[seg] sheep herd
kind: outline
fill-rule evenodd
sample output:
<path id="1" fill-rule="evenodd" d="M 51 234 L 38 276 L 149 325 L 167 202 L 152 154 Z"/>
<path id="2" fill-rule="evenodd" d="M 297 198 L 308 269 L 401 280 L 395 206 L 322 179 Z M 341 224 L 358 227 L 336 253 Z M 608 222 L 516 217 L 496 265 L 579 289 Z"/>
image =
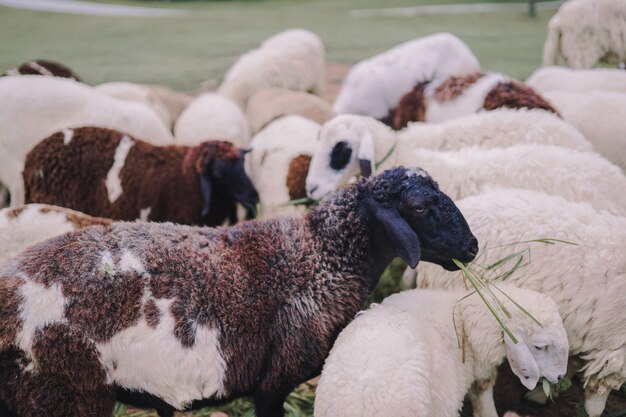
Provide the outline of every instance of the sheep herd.
<path id="1" fill-rule="evenodd" d="M 626 71 L 618 69 L 590 69 L 598 60 L 626 62 L 626 47 L 615 40 L 626 27 L 626 0 L 570 0 L 550 21 L 543 63 L 524 83 L 502 74 L 484 71 L 468 45 L 450 33 L 439 33 L 406 42 L 352 66 L 333 104 L 325 100 L 325 45 L 317 35 L 301 28 L 280 32 L 238 58 L 214 92 L 183 94 L 163 86 L 118 82 L 91 87 L 61 63 L 37 60 L 6 71 L 0 79 L 0 185 L 10 206 L 0 211 L 0 417 L 110 416 L 116 401 L 154 409 L 163 417 L 240 397 L 251 397 L 257 417 L 282 417 L 285 398 L 297 385 L 318 375 L 314 416 L 458 416 L 467 396 L 475 417 L 575 415 L 573 409 L 561 411 L 558 396 L 551 408 L 529 401 L 512 402 L 503 392 L 533 391 L 531 398 L 546 402 L 541 386 L 572 379 L 583 385 L 585 412 L 592 417 L 602 416 L 609 395 L 626 381 Z M 504 295 L 499 303 L 509 328 L 505 332 L 459 272 L 463 264 L 485 269 L 484 279 Z M 363 310 L 364 304 L 390 262 L 398 256 L 408 265 L 402 280 L 407 289 Z M 518 263 L 507 275 L 492 273 L 505 259 Z M 592 33 L 602 15 L 607 27 Z M 553 66 L 559 55 L 570 68 Z"/>

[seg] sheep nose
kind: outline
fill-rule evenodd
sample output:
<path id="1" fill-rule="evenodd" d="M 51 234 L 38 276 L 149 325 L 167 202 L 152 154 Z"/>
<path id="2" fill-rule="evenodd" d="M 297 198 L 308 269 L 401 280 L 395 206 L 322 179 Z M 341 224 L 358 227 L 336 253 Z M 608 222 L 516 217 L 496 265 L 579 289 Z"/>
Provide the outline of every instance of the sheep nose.
<path id="1" fill-rule="evenodd" d="M 477 255 L 479 250 L 478 246 L 478 242 L 476 238 L 474 237 L 473 236 L 470 240 L 467 251 L 469 255 L 473 257 L 473 258 Z"/>
<path id="2" fill-rule="evenodd" d="M 557 381 L 559 382 L 563 379 L 564 375 L 558 375 L 557 377 Z"/>
<path id="3" fill-rule="evenodd" d="M 308 188 L 307 193 L 310 197 L 318 188 L 318 186 L 316 185 L 314 186 L 312 186 Z"/>

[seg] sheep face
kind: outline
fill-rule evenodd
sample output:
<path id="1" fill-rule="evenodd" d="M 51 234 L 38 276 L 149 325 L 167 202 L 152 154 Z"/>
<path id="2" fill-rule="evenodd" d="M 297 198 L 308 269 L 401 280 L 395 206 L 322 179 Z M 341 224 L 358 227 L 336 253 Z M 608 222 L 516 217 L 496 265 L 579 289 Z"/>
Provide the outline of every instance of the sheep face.
<path id="1" fill-rule="evenodd" d="M 373 196 L 368 202 L 368 207 L 376 221 L 374 229 L 374 239 L 382 252 L 393 248 L 393 255 L 402 257 L 411 267 L 415 267 L 420 259 L 429 262 L 436 263 L 449 270 L 458 269 L 451 259 L 455 258 L 463 262 L 471 262 L 478 252 L 478 243 L 462 214 L 450 198 L 440 191 L 436 182 L 422 169 L 397 168 L 386 171 L 372 181 L 374 187 L 382 180 L 391 179 L 395 189 L 383 191 L 373 188 Z"/>
<path id="2" fill-rule="evenodd" d="M 512 370 L 526 388 L 532 390 L 536 385 L 541 377 L 545 377 L 550 383 L 558 383 L 566 373 L 569 348 L 567 335 L 555 303 L 551 300 L 539 300 L 527 301 L 529 306 L 534 304 L 541 303 L 543 312 L 530 311 L 542 324 L 541 327 L 534 325 L 524 331 L 514 331 L 513 333 L 519 341 L 515 345 L 505 333 L 504 337 L 507 357 Z"/>
<path id="3" fill-rule="evenodd" d="M 306 180 L 306 187 L 308 196 L 318 200 L 335 190 L 340 186 L 346 183 L 361 171 L 365 177 L 372 173 L 373 147 L 373 140 L 370 132 L 366 125 L 357 120 L 339 116 L 331 122 L 324 125 L 320 133 L 320 142 L 317 146 L 311 162 L 309 173 Z"/>

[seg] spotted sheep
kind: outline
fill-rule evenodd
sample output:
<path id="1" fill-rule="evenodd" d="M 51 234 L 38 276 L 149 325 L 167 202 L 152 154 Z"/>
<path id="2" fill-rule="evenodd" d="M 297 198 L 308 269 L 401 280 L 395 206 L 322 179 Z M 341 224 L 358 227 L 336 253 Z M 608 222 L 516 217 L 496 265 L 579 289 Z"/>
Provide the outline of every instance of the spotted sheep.
<path id="1" fill-rule="evenodd" d="M 411 122 L 419 121 L 430 122 L 440 122 L 481 111 L 488 111 L 501 108 L 516 109 L 543 109 L 558 116 L 559 114 L 552 104 L 531 87 L 498 73 L 475 73 L 435 80 L 429 80 L 418 84 L 401 98 L 398 103 L 381 121 L 397 130 L 404 128 Z"/>
<path id="2" fill-rule="evenodd" d="M 92 215 L 120 220 L 169 221 L 185 224 L 216 226 L 228 221 L 236 222 L 236 201 L 247 207 L 249 217 L 253 216 L 258 196 L 243 167 L 243 151 L 228 142 L 220 141 L 209 141 L 197 146 L 155 146 L 115 130 L 92 127 L 84 127 L 55 133 L 34 147 L 26 158 L 23 176 L 27 202 L 51 204 L 70 208 Z"/>
<path id="3" fill-rule="evenodd" d="M 258 416 L 283 416 L 283 400 L 296 385 L 318 374 L 336 336 L 354 317 L 392 258 L 399 255 L 412 267 L 422 260 L 453 269 L 452 257 L 468 263 L 475 257 L 479 246 L 460 212 L 425 171 L 396 168 L 376 177 L 366 178 L 326 199 L 306 215 L 240 223 L 232 227 L 215 229 L 161 223 L 117 223 L 83 229 L 34 245 L 0 269 L 0 381 L 0 405 L 23 417 L 81 415 L 110 416 L 118 387 L 141 391 L 165 401 L 178 409 L 203 398 L 221 399 L 252 395 Z"/>

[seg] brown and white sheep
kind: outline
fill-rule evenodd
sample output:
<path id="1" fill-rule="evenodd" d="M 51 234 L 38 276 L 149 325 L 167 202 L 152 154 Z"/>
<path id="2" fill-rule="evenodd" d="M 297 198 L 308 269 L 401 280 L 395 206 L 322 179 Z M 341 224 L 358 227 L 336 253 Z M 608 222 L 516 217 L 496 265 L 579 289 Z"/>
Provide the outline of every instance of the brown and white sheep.
<path id="1" fill-rule="evenodd" d="M 241 203 L 252 213 L 258 200 L 258 195 L 243 168 L 243 151 L 225 141 L 209 141 L 195 147 L 179 146 L 155 146 L 117 131 L 103 128 L 86 127 L 58 132 L 45 139 L 27 154 L 23 176 L 27 202 L 53 204 L 78 210 L 87 214 L 121 220 L 138 219 L 200 225 L 219 225 L 228 219 L 235 221 L 236 201 Z"/>
<path id="2" fill-rule="evenodd" d="M 6 71 L 1 76 L 26 75 L 40 75 L 67 78 L 77 81 L 82 81 L 80 77 L 73 71 L 71 69 L 60 63 L 52 61 L 38 59 L 21 64 L 19 67 L 13 68 Z"/>
<path id="3" fill-rule="evenodd" d="M 546 110 L 559 115 L 550 103 L 530 87 L 501 74 L 495 73 L 478 73 L 450 77 L 441 81 L 429 81 L 418 84 L 412 90 L 403 96 L 396 107 L 392 109 L 386 117 L 381 120 L 396 130 L 406 127 L 408 123 L 414 121 L 439 122 L 481 111 L 503 108 L 518 109 L 522 108 L 533 109 L 537 108 Z"/>

